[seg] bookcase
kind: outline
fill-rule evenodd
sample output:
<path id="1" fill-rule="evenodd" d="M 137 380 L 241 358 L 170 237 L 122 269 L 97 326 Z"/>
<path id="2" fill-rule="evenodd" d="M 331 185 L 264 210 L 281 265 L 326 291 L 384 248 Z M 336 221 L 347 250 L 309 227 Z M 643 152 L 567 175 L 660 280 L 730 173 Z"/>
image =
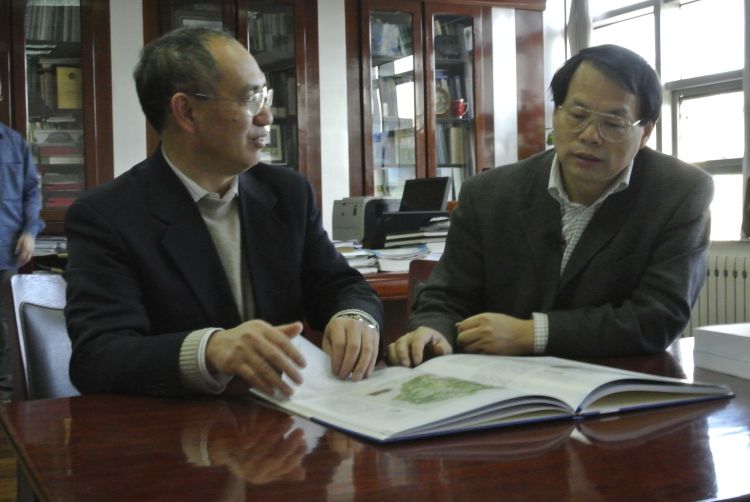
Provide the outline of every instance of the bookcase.
<path id="1" fill-rule="evenodd" d="M 0 119 L 24 135 L 30 145 L 39 172 L 42 197 L 42 217 L 47 225 L 44 233 L 51 235 L 62 234 L 65 211 L 83 191 L 111 178 L 113 174 L 109 24 L 108 3 L 73 0 L 0 0 L 0 74 L 7 99 L 0 110 Z"/>
<path id="2" fill-rule="evenodd" d="M 350 194 L 400 197 L 406 180 L 417 177 L 448 176 L 452 181 L 452 198 L 456 199 L 462 183 L 466 178 L 494 165 L 494 108 L 492 56 L 494 50 L 517 51 L 519 108 L 519 159 L 544 148 L 543 115 L 543 77 L 539 71 L 531 70 L 525 63 L 542 60 L 542 13 L 545 1 L 469 0 L 462 1 L 404 0 L 346 0 L 347 18 L 353 20 L 347 27 L 350 144 Z M 493 47 L 492 7 L 515 8 L 517 42 L 515 47 Z"/>
<path id="3" fill-rule="evenodd" d="M 269 130 L 269 142 L 261 155 L 261 160 L 267 163 L 282 165 L 299 171 L 309 179 L 321 204 L 320 153 L 320 124 L 318 74 L 317 1 L 301 0 L 143 0 L 144 20 L 144 42 L 148 43 L 169 30 L 188 25 L 199 25 L 223 28 L 234 35 L 251 52 L 266 75 L 268 86 L 274 90 L 273 108 L 274 121 Z M 149 134 L 149 149 L 154 149 L 158 140 L 152 130 Z"/>

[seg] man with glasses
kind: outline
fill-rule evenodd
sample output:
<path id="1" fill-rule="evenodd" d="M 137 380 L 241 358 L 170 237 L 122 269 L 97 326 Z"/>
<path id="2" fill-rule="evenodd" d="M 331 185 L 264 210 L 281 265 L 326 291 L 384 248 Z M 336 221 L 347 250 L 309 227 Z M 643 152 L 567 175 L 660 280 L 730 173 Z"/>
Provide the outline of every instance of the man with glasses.
<path id="1" fill-rule="evenodd" d="M 39 188 L 39 179 L 29 146 L 20 134 L 0 122 L 0 287 L 4 285 L 18 269 L 28 263 L 32 257 L 37 234 L 43 229 L 44 224 L 39 215 L 41 207 L 41 196 Z M 0 296 L 0 402 L 10 401 L 12 390 L 11 366 L 7 332 L 5 307 Z M 0 101 L 3 100 L 2 82 L 0 82 Z"/>
<path id="2" fill-rule="evenodd" d="M 157 395 L 181 395 L 195 393 L 247 392 L 248 387 L 291 395 L 305 361 L 290 339 L 301 334 L 303 320 L 323 333 L 323 348 L 331 355 L 332 369 L 338 377 L 358 380 L 371 374 L 380 348 L 378 326 L 382 324 L 382 304 L 360 274 L 348 266 L 325 234 L 310 183 L 294 170 L 258 162 L 272 119 L 270 108 L 273 95 L 255 59 L 232 37 L 225 32 L 199 28 L 182 28 L 167 34 L 144 48 L 134 74 L 139 99 L 148 120 L 162 140 L 155 154 L 116 179 L 85 194 L 69 210 L 66 217 L 69 259 L 65 274 L 68 285 L 66 319 L 73 346 L 70 368 L 71 379 L 81 392 L 115 392 Z"/>
<path id="3" fill-rule="evenodd" d="M 699 169 L 645 147 L 661 111 L 661 87 L 657 75 L 640 56 L 622 47 L 607 45 L 584 49 L 565 63 L 552 78 L 554 148 L 522 161 L 478 175 L 465 183 L 452 219 L 444 255 L 419 295 L 405 335 L 388 347 L 388 362 L 407 366 L 418 365 L 425 358 L 457 351 L 509 355 L 545 354 L 567 357 L 640 354 L 663 351 L 683 330 L 706 276 L 705 260 L 709 237 L 709 206 L 714 192 L 711 178 Z"/>

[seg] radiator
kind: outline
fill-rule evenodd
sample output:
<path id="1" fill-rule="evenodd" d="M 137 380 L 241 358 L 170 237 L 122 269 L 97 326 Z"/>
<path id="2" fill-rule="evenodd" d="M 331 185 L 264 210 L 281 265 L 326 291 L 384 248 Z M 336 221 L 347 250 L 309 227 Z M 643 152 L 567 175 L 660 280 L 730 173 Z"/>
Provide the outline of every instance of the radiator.
<path id="1" fill-rule="evenodd" d="M 691 336 L 694 328 L 706 325 L 723 324 L 743 322 L 750 322 L 750 280 L 749 276 L 750 268 L 750 256 L 714 254 L 709 254 L 707 262 L 707 278 L 692 312 L 690 321 L 682 336 Z"/>

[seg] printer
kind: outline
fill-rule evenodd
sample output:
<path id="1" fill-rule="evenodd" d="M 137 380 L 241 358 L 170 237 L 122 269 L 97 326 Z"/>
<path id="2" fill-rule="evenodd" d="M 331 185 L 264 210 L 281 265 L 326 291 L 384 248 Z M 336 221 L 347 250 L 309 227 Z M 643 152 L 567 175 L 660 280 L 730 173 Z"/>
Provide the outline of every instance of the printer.
<path id="1" fill-rule="evenodd" d="M 405 181 L 402 199 L 363 196 L 346 198 L 334 201 L 332 220 L 333 228 L 332 236 L 334 240 L 353 240 L 361 242 L 366 248 L 377 249 L 384 247 L 386 235 L 416 231 L 436 216 L 447 216 L 446 208 L 447 200 L 451 186 L 449 177 L 437 177 L 433 178 L 411 179 Z"/>
<path id="2" fill-rule="evenodd" d="M 401 199 L 365 196 L 355 196 L 334 201 L 332 219 L 332 236 L 334 240 L 346 241 L 351 240 L 362 242 L 368 241 L 367 237 L 374 233 L 380 217 L 383 213 L 398 210 Z"/>

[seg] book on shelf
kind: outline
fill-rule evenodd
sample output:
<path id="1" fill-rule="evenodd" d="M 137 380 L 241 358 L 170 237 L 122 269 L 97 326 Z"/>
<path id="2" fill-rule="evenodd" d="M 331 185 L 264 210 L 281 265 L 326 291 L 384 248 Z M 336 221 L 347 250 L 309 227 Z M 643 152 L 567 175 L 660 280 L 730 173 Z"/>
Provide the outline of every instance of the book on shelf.
<path id="1" fill-rule="evenodd" d="M 74 155 L 81 156 L 83 153 L 83 144 L 67 143 L 54 144 L 43 143 L 39 144 L 36 144 L 36 153 L 41 156 L 61 156 Z"/>
<path id="2" fill-rule="evenodd" d="M 67 196 L 54 196 L 52 197 L 45 198 L 44 205 L 45 209 L 63 209 L 69 207 L 75 201 L 77 197 Z"/>
<path id="3" fill-rule="evenodd" d="M 72 191 L 81 192 L 84 188 L 83 176 L 75 173 L 71 174 L 51 172 L 45 172 L 42 177 L 42 187 L 45 192 L 56 191 Z"/>
<path id="4" fill-rule="evenodd" d="M 82 92 L 81 67 L 63 66 L 56 66 L 57 98 L 57 108 L 62 110 L 77 109 L 82 109 Z"/>
<path id="5" fill-rule="evenodd" d="M 80 165 L 84 163 L 84 155 L 49 155 L 47 156 L 39 156 L 39 164 L 48 164 L 52 165 L 61 164 Z"/>
<path id="6" fill-rule="evenodd" d="M 33 254 L 35 256 L 62 255 L 67 253 L 67 241 L 66 237 L 60 236 L 38 236 L 35 243 Z"/>
<path id="7" fill-rule="evenodd" d="M 466 131 L 462 125 L 454 125 L 449 128 L 449 163 L 455 165 L 463 165 L 466 161 L 466 157 L 465 153 L 466 149 Z"/>
<path id="8" fill-rule="evenodd" d="M 304 381 L 289 399 L 279 393 L 270 396 L 256 390 L 250 391 L 283 409 L 336 429 L 381 442 L 389 442 L 465 431 L 559 420 L 567 420 L 733 397 L 733 393 L 727 386 L 652 375 L 553 357 L 521 357 L 457 354 L 433 358 L 416 368 L 388 367 L 375 370 L 370 378 L 357 382 L 340 380 L 331 374 L 329 356 L 302 337 L 295 337 L 294 342 L 305 358 L 307 364 L 301 371 Z"/>

